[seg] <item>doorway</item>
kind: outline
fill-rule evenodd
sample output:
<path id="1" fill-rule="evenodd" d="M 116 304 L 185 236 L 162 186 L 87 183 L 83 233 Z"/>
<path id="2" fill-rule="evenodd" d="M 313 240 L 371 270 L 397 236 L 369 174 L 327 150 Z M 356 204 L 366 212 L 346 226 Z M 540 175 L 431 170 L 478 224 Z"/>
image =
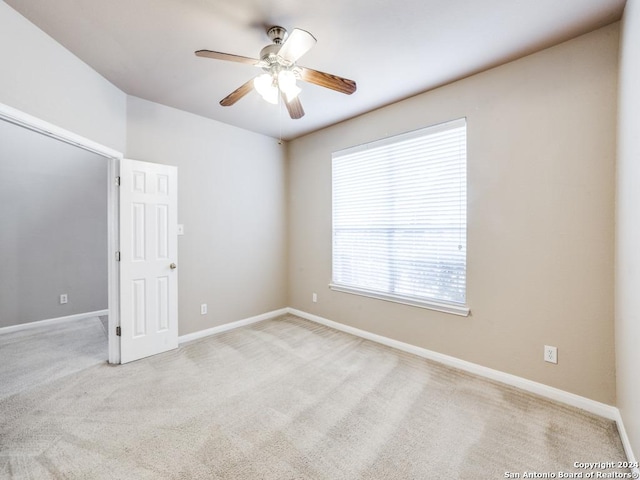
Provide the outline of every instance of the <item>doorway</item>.
<path id="1" fill-rule="evenodd" d="M 115 257 L 118 243 L 118 212 L 116 179 L 122 154 L 0 103 L 0 118 L 3 128 L 9 129 L 7 147 L 18 148 L 21 141 L 27 150 L 45 149 L 51 153 L 62 152 L 66 168 L 73 168 L 63 179 L 55 173 L 56 165 L 33 161 L 33 165 L 23 164 L 13 172 L 5 172 L 5 180 L 25 198 L 55 194 L 66 206 L 54 213 L 49 213 L 43 200 L 31 202 L 30 211 L 21 210 L 18 201 L 4 202 L 5 213 L 13 216 L 14 222 L 27 222 L 20 233 L 4 227 L 4 241 L 28 260 L 16 266 L 16 270 L 2 286 L 5 297 L 3 304 L 6 309 L 5 318 L 20 307 L 23 311 L 18 323 L 74 317 L 68 314 L 76 301 L 75 311 L 107 313 L 108 363 L 120 363 L 120 344 L 115 332 L 119 323 L 118 294 L 118 266 Z M 90 217 L 97 200 L 106 208 L 106 216 L 102 213 L 99 225 Z M 106 255 L 106 261 L 99 265 L 89 258 L 98 245 Z M 47 228 L 57 228 L 61 234 L 49 239 L 46 234 Z M 82 217 L 83 222 L 65 222 L 65 215 Z M 99 196 L 89 194 L 95 187 L 103 193 Z M 76 182 L 75 197 L 67 190 Z M 67 261 L 67 251 L 77 260 L 72 263 Z M 74 275 L 83 281 L 71 282 Z M 57 254 L 49 255 L 55 246 Z M 91 175 L 82 176 L 87 171 L 92 171 Z M 96 297 L 95 289 L 102 290 Z M 82 229 L 73 226 L 84 224 Z M 12 255 L 6 255 L 10 263 Z M 83 188 L 86 194 L 83 201 Z M 104 197 L 106 189 L 106 206 Z"/>

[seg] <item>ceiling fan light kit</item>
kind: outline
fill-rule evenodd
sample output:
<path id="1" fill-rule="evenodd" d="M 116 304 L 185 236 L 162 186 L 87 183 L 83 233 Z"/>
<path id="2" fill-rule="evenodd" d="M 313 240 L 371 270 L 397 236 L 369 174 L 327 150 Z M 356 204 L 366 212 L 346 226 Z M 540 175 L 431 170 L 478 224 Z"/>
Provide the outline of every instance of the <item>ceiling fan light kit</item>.
<path id="1" fill-rule="evenodd" d="M 254 78 L 253 83 L 255 89 L 262 97 L 266 101 L 272 104 L 278 104 L 278 98 L 282 93 L 286 98 L 286 102 L 291 102 L 302 91 L 296 84 L 296 76 L 293 70 L 282 69 L 278 72 L 275 68 L 274 70 Z"/>
<path id="2" fill-rule="evenodd" d="M 315 37 L 305 30 L 295 29 L 289 35 L 284 27 L 274 26 L 268 29 L 267 34 L 273 43 L 263 48 L 260 53 L 260 59 L 254 59 L 246 57 L 207 50 L 199 50 L 195 52 L 196 56 L 248 64 L 263 69 L 264 73 L 247 82 L 219 102 L 223 106 L 230 106 L 234 104 L 252 90 L 256 90 L 264 100 L 272 104 L 278 104 L 280 98 L 282 98 L 292 119 L 298 119 L 305 115 L 298 96 L 301 90 L 297 83 L 297 79 L 347 94 L 351 94 L 357 90 L 355 81 L 299 66 L 295 62 L 315 45 L 316 41 Z"/>

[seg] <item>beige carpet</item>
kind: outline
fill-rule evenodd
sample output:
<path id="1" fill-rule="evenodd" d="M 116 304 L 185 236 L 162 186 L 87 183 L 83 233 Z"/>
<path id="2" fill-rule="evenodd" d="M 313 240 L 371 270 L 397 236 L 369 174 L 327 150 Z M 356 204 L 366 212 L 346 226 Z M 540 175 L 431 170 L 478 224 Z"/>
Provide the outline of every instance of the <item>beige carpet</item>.
<path id="1" fill-rule="evenodd" d="M 108 340 L 104 324 L 98 317 L 84 319 L 0 334 L 0 399 L 21 392 L 27 391 L 42 384 L 107 361 L 108 355 L 107 348 Z"/>
<path id="2" fill-rule="evenodd" d="M 291 316 L 286 316 L 190 343 L 176 351 L 121 366 L 97 365 L 0 400 L 0 478 L 66 479 L 505 479 L 505 472 L 574 472 L 573 463 L 625 460 L 615 423 Z"/>

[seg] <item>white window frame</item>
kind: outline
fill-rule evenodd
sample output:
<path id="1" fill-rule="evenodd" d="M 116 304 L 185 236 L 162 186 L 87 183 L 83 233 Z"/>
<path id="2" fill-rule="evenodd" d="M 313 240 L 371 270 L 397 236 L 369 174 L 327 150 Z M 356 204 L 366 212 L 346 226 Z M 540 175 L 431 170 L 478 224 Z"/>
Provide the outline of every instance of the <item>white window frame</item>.
<path id="1" fill-rule="evenodd" d="M 470 310 L 466 303 L 466 291 L 467 287 L 466 274 L 467 266 L 466 243 L 466 212 L 467 208 L 466 195 L 466 184 L 467 180 L 466 165 L 466 117 L 428 127 L 365 144 L 349 148 L 333 153 L 332 158 L 332 258 L 332 280 L 329 286 L 332 290 L 404 304 L 462 316 L 469 316 Z M 459 128 L 464 127 L 464 147 L 463 158 L 464 170 L 461 182 L 461 206 L 464 210 L 460 216 L 461 220 L 460 231 L 464 238 L 460 239 L 461 246 L 464 250 L 464 279 L 465 297 L 464 302 L 451 301 L 423 296 L 407 296 L 396 293 L 370 289 L 364 286 L 343 284 L 336 280 L 336 190 L 336 161 L 349 161 L 348 157 L 369 154 L 376 149 L 381 149 L 410 140 L 422 138 L 435 134 Z"/>

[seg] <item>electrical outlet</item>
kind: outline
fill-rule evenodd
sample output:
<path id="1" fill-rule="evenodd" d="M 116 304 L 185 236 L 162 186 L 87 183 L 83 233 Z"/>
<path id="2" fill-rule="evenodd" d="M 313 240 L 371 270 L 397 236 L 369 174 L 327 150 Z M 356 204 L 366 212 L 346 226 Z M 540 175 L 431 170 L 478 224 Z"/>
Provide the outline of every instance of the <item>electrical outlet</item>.
<path id="1" fill-rule="evenodd" d="M 312 299 L 313 303 L 317 303 L 317 294 L 314 292 L 312 295 Z"/>
<path id="2" fill-rule="evenodd" d="M 68 295 L 66 294 L 61 294 L 59 298 L 60 304 L 67 304 L 68 302 Z"/>
<path id="3" fill-rule="evenodd" d="M 556 364 L 558 363 L 557 356 L 557 348 L 558 347 L 545 345 L 544 348 L 544 360 L 547 362 Z"/>
<path id="4" fill-rule="evenodd" d="M 201 304 L 201 315 L 203 315 L 207 314 L 207 304 Z"/>

